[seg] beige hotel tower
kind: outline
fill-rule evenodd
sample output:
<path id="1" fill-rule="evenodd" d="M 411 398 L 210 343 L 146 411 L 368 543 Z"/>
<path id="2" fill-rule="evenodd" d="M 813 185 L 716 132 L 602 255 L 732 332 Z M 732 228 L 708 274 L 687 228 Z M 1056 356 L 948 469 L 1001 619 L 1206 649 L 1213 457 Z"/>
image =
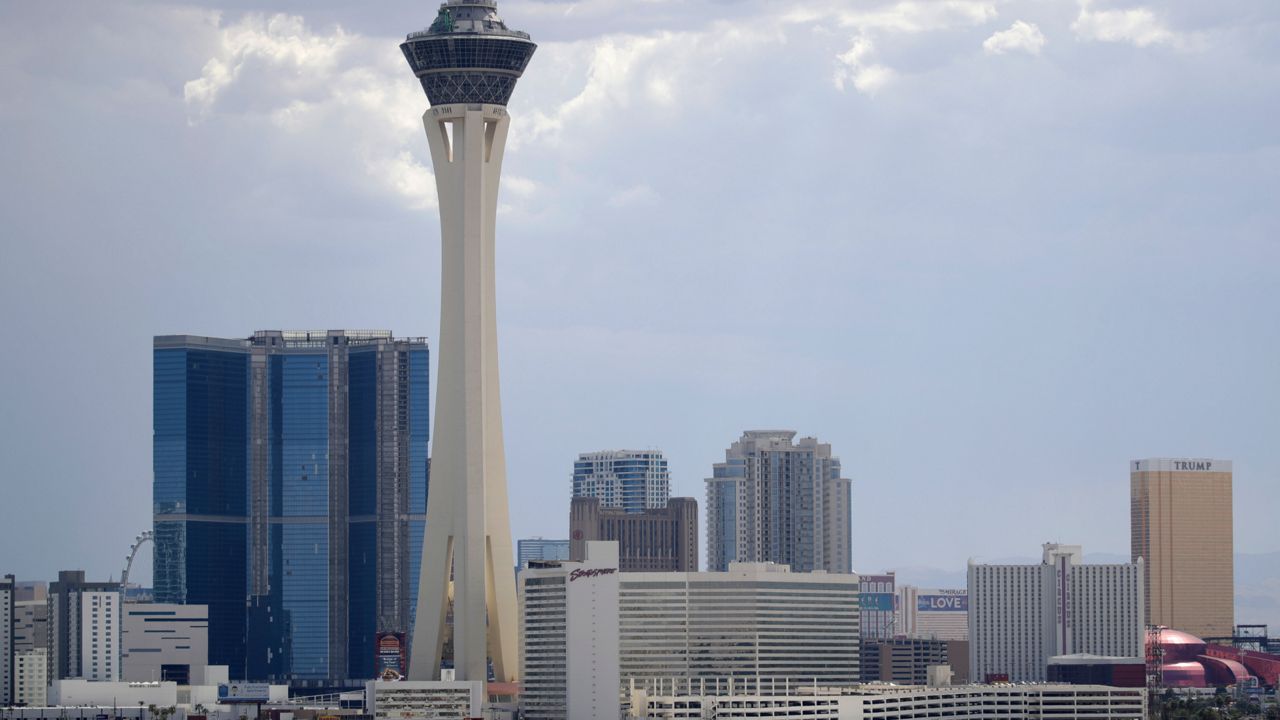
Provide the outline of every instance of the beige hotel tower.
<path id="1" fill-rule="evenodd" d="M 1204 638 L 1232 636 L 1234 626 L 1234 601 L 1232 463 L 1227 460 L 1170 458 L 1157 458 L 1131 461 L 1131 559 L 1144 558 L 1148 624 L 1163 625 Z"/>

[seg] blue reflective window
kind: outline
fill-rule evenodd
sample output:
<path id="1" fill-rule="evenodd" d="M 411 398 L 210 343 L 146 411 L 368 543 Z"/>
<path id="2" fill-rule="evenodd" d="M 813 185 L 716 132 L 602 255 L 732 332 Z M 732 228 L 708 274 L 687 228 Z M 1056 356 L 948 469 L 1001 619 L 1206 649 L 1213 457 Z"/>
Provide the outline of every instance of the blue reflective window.
<path id="1" fill-rule="evenodd" d="M 246 575 L 246 501 L 248 484 L 247 357 L 243 352 L 186 348 L 160 348 L 153 350 L 153 506 L 155 514 L 154 571 L 157 601 L 209 605 L 209 663 L 228 665 L 232 677 L 243 676 Z M 211 519 L 198 521 L 189 519 L 193 514 Z"/>

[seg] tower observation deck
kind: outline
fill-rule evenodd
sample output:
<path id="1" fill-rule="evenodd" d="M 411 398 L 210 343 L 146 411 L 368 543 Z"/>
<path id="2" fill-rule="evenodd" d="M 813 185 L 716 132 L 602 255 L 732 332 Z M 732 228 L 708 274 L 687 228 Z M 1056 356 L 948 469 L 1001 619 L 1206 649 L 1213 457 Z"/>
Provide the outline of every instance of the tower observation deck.
<path id="1" fill-rule="evenodd" d="M 506 105 L 518 79 L 522 74 L 536 48 L 527 33 L 508 29 L 496 13 L 496 0 L 445 0 L 429 29 L 409 34 L 401 48 L 411 68 L 419 79 L 431 105 L 459 103 Z"/>

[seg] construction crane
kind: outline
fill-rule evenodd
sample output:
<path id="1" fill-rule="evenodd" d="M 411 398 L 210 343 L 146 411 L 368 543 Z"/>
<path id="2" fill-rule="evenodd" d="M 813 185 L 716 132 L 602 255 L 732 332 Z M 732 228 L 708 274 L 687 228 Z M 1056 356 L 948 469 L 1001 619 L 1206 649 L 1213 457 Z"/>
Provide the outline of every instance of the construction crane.
<path id="1" fill-rule="evenodd" d="M 139 549 L 145 543 L 153 540 L 154 532 L 150 530 L 146 530 L 135 537 L 134 543 L 130 545 L 130 552 L 126 559 L 126 565 L 121 576 L 120 586 L 122 594 L 127 592 L 127 587 L 128 577 L 133 563 Z"/>

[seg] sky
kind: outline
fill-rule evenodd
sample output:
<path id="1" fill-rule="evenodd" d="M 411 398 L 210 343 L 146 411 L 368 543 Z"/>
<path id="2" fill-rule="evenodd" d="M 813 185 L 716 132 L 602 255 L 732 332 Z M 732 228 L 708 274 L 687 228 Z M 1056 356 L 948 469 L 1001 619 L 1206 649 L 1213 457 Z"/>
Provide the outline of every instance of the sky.
<path id="1" fill-rule="evenodd" d="M 513 118 L 501 189 L 497 261 L 503 402 L 513 536 L 565 537 L 572 461 L 580 451 L 658 447 L 669 457 L 675 494 L 704 497 L 703 480 L 745 429 L 789 428 L 831 444 L 853 486 L 853 567 L 865 572 L 911 567 L 961 571 L 969 558 L 1034 557 L 1045 540 L 1082 544 L 1089 553 L 1128 553 L 1128 461 L 1157 455 L 1233 459 L 1236 551 L 1275 553 L 1280 458 L 1280 5 L 1270 0 L 811 0 L 501 0 L 501 15 L 540 44 L 508 107 Z M 243 337 L 258 329 L 383 328 L 436 341 L 439 311 L 439 231 L 430 161 L 420 119 L 428 104 L 396 46 L 435 17 L 435 2 L 41 2 L 0 3 L 0 302 L 10 340 L 1 356 L 0 563 L 23 579 L 50 578 L 66 567 L 117 578 L 134 535 L 151 526 L 151 341 L 159 333 Z M 150 582 L 146 551 L 133 577 Z"/>

